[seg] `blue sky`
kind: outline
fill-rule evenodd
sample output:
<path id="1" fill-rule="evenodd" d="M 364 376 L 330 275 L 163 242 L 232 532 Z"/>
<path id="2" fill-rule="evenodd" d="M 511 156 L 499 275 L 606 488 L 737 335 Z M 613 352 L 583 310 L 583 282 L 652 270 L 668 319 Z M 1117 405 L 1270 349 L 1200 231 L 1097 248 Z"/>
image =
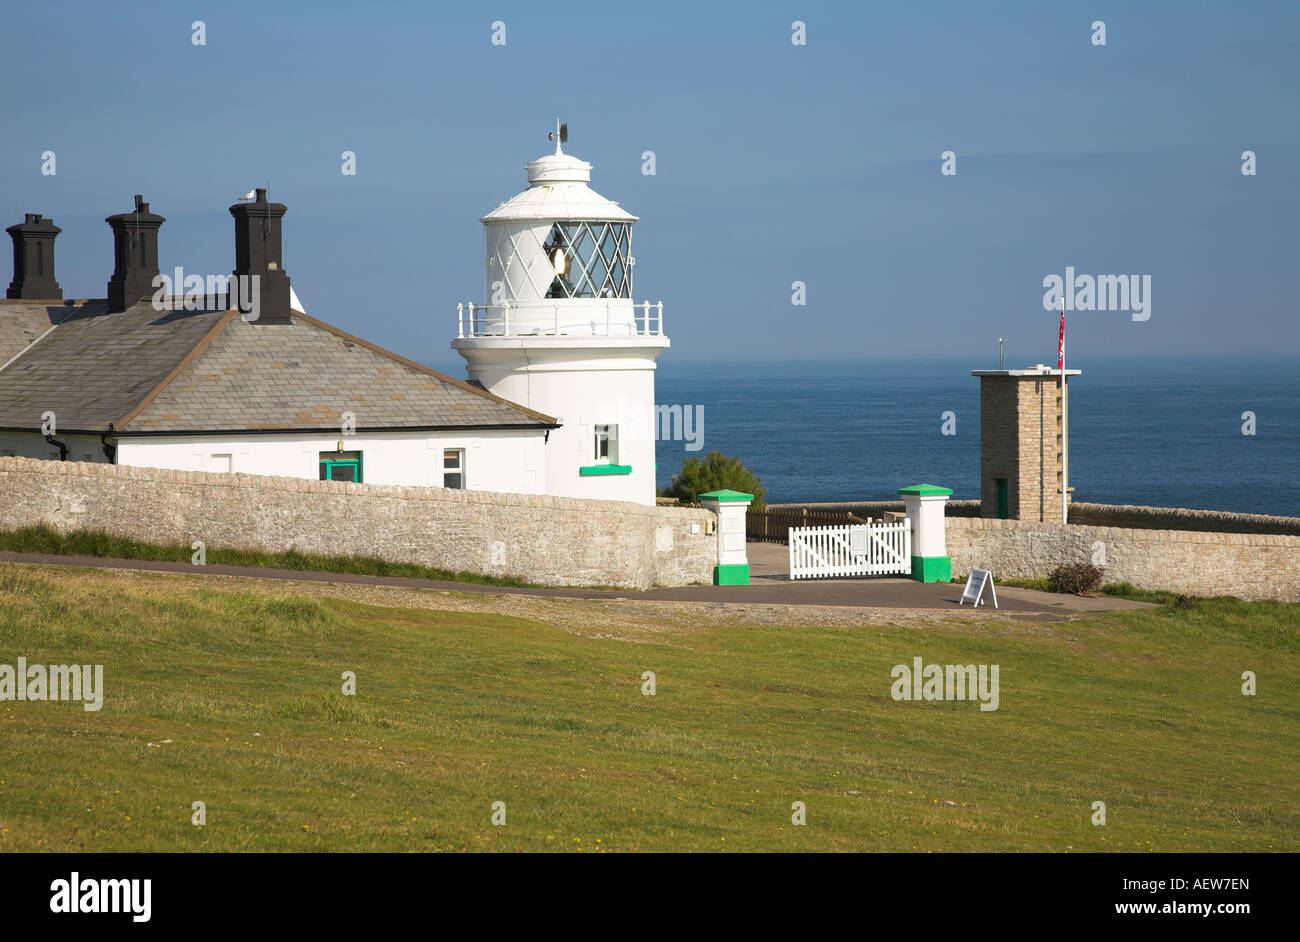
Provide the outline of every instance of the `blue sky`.
<path id="1" fill-rule="evenodd" d="M 0 14 L 4 136 L 0 136 L 0 209 L 12 220 L 40 211 L 59 223 L 58 276 L 66 297 L 102 297 L 112 265 L 107 215 L 127 210 L 138 191 L 166 218 L 159 245 L 163 271 L 227 272 L 233 267 L 233 223 L 226 208 L 244 190 L 270 182 L 273 198 L 287 204 L 284 263 L 309 312 L 401 353 L 461 376 L 460 359 L 449 350 L 457 301 L 481 300 L 481 216 L 526 186 L 522 164 L 549 151 L 546 135 L 557 114 L 571 125 L 570 152 L 594 163 L 593 187 L 636 214 L 637 299 L 663 300 L 673 361 L 949 357 L 987 366 L 1002 335 L 1013 365 L 1053 358 L 1056 319 L 1041 306 L 1046 274 L 1150 274 L 1153 316 L 1140 324 L 1122 312 L 1080 312 L 1070 316 L 1071 357 L 1285 356 L 1300 354 L 1295 267 L 1300 199 L 1300 5 L 1289 3 L 1066 3 L 433 4 L 429 3 L 6 3 Z M 1240 174 L 1242 150 L 1257 152 L 1258 175 Z M 341 151 L 357 153 L 357 176 L 340 174 Z M 957 154 L 957 176 L 939 174 L 943 150 Z M 792 21 L 807 23 L 807 46 L 791 45 Z M 790 305 L 793 281 L 806 282 L 808 305 Z M 191 45 L 192 21 L 205 21 L 207 46 Z M 492 21 L 506 22 L 506 46 L 490 44 Z M 56 151 L 57 175 L 40 174 L 43 151 Z M 1105 21 L 1107 45 L 1091 45 L 1092 21 Z M 656 175 L 641 174 L 642 151 L 656 152 Z"/>

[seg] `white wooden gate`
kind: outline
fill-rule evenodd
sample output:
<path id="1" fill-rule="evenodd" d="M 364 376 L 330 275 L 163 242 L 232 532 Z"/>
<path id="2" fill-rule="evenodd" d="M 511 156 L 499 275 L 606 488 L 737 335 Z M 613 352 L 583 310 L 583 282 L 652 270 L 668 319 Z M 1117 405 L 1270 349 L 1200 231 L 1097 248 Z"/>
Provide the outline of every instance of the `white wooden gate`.
<path id="1" fill-rule="evenodd" d="M 819 578 L 889 574 L 911 574 L 911 522 L 906 518 L 898 522 L 795 528 L 789 530 L 790 579 Z"/>

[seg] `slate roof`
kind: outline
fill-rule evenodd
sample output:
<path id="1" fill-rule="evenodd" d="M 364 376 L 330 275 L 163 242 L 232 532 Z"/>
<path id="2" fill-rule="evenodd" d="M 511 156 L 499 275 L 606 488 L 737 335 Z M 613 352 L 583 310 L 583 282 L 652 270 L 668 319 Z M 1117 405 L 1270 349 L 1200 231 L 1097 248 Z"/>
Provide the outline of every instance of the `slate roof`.
<path id="1" fill-rule="evenodd" d="M 51 330 L 48 318 L 42 325 L 40 312 L 57 304 L 0 301 L 0 354 L 13 348 L 21 354 L 0 371 L 0 428 L 38 429 L 43 411 L 54 411 L 59 432 L 104 432 L 112 425 L 119 434 L 222 433 L 339 429 L 344 411 L 354 412 L 358 430 L 462 428 L 549 428 L 556 420 L 439 373 L 295 311 L 288 325 L 247 323 L 235 311 L 159 312 L 146 300 L 120 312 L 108 315 L 106 302 L 84 302 Z"/>
<path id="2" fill-rule="evenodd" d="M 107 302 L 67 301 L 52 300 L 48 301 L 0 301 L 0 368 L 57 323 L 89 305 L 97 305 L 106 310 Z"/>

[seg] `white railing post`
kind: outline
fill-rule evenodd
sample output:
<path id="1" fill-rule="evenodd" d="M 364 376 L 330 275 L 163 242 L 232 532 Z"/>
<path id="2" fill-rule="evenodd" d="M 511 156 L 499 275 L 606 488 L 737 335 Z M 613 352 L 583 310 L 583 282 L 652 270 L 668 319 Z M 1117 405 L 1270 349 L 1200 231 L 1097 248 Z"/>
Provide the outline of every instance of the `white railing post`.
<path id="1" fill-rule="evenodd" d="M 464 337 L 464 307 L 463 303 L 458 303 L 457 307 L 458 311 L 458 339 Z"/>

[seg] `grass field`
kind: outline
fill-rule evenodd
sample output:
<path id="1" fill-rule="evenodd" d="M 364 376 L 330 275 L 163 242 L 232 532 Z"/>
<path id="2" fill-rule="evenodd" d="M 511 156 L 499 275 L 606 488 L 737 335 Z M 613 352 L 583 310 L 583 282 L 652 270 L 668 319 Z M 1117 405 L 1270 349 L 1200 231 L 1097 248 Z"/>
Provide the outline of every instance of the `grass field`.
<path id="1" fill-rule="evenodd" d="M 104 664 L 104 709 L 91 713 L 75 703 L 0 702 L 0 850 L 904 850 L 1300 850 L 1300 606 L 1217 600 L 1049 623 L 980 616 L 852 628 L 721 625 L 708 619 L 633 639 L 599 623 L 577 631 L 500 615 L 396 607 L 259 589 L 199 576 L 152 576 L 0 565 L 0 663 Z M 896 702 L 890 697 L 891 667 L 920 655 L 926 662 L 1000 665 L 1000 708 L 986 713 L 970 702 Z M 340 675 L 356 671 L 357 696 L 342 697 Z M 1258 675 L 1257 696 L 1240 692 L 1245 669 Z M 194 801 L 206 802 L 207 826 L 190 824 Z M 1094 801 L 1106 802 L 1107 825 L 1090 824 Z M 806 803 L 807 826 L 791 825 L 794 801 Z M 657 695 L 641 694 L 644 670 L 657 674 Z M 506 826 L 490 823 L 494 801 L 506 804 Z"/>

